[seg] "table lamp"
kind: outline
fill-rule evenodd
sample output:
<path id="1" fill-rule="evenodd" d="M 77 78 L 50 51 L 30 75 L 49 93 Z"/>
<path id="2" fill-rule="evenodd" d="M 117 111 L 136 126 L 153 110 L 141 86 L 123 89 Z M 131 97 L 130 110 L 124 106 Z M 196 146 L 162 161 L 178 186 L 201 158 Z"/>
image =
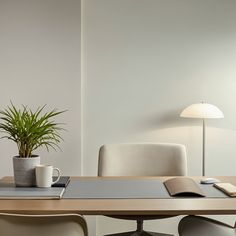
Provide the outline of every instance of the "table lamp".
<path id="1" fill-rule="evenodd" d="M 180 115 L 181 117 L 192 118 L 198 118 L 202 119 L 203 128 L 202 129 L 203 140 L 202 157 L 202 175 L 205 176 L 205 119 L 212 118 L 223 118 L 224 116 L 224 115 L 220 109 L 214 105 L 206 103 L 195 103 L 197 104 L 193 104 L 187 107 L 182 111 Z"/>

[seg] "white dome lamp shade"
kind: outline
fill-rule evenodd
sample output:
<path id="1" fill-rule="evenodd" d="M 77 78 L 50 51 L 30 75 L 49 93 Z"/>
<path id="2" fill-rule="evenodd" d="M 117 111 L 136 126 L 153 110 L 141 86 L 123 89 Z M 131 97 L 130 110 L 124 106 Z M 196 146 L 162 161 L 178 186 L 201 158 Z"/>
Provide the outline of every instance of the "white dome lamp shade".
<path id="1" fill-rule="evenodd" d="M 200 118 L 204 119 L 207 118 L 224 118 L 224 115 L 220 109 L 214 105 L 206 103 L 197 103 L 189 106 L 182 111 L 180 115 L 181 117 L 192 118 Z"/>
<path id="2" fill-rule="evenodd" d="M 181 117 L 190 118 L 195 118 L 202 119 L 203 123 L 203 139 L 202 166 L 202 175 L 205 176 L 205 119 L 211 119 L 224 118 L 224 114 L 223 113 L 219 108 L 214 105 L 206 103 L 195 103 L 197 104 L 193 104 L 187 107 L 182 111 L 180 115 Z"/>

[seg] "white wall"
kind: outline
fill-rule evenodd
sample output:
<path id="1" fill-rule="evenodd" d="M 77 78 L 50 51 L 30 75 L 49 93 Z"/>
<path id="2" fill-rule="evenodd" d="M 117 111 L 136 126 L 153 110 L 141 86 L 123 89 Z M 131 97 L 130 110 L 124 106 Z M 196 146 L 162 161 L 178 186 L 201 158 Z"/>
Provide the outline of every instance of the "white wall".
<path id="1" fill-rule="evenodd" d="M 235 175 L 236 136 L 235 127 L 236 113 L 233 106 L 236 96 L 235 68 L 236 56 L 236 2 L 232 0 L 88 0 L 82 1 L 82 24 L 80 13 L 80 0 L 0 0 L 0 108 L 5 107 L 12 100 L 16 105 L 25 104 L 35 107 L 39 105 L 48 104 L 48 108 L 69 109 L 59 120 L 66 123 L 67 132 L 63 136 L 65 141 L 62 145 L 62 152 L 51 152 L 39 151 L 44 162 L 52 163 L 62 169 L 63 174 L 76 175 L 96 175 L 98 148 L 105 143 L 130 141 L 171 142 L 183 143 L 187 146 L 189 175 L 201 175 L 201 132 L 200 121 L 179 118 L 179 114 L 183 108 L 195 102 L 205 101 L 217 105 L 225 113 L 225 120 L 208 121 L 207 136 L 207 163 L 206 174 L 211 175 Z M 134 228 L 136 224 L 99 217 L 96 225 L 94 217 L 89 219 L 91 235 L 101 235 Z M 2 160 L 0 167 L 0 176 L 12 175 L 11 156 L 16 155 L 16 146 L 3 139 L 0 143 L 0 153 Z M 176 233 L 178 219 L 174 218 L 170 220 L 147 222 L 144 228 Z"/>
<path id="2" fill-rule="evenodd" d="M 204 101 L 217 105 L 225 114 L 225 119 L 207 122 L 206 175 L 235 175 L 236 157 L 236 114 L 234 107 L 236 84 L 236 13 L 236 2 L 232 0 L 133 0 L 85 0 L 83 4 L 83 40 L 84 100 L 83 104 L 84 126 L 84 143 L 83 170 L 86 175 L 96 175 L 98 148 L 105 143 L 133 141 L 170 142 L 184 143 L 188 150 L 188 166 L 190 175 L 201 175 L 201 121 L 179 118 L 180 111 L 192 103 Z M 107 218 L 99 218 L 97 222 L 97 229 L 98 235 L 111 233 L 133 228 L 134 224 L 115 221 Z M 152 222 L 147 224 L 146 228 L 153 229 L 159 228 L 165 232 L 171 231 L 176 232 L 177 220 L 172 218 L 172 229 L 163 223 Z"/>
<path id="3" fill-rule="evenodd" d="M 210 165 L 212 156 L 219 163 L 230 157 L 223 154 L 227 147 L 223 145 L 215 152 L 216 143 L 234 141 L 233 129 L 236 127 L 234 122 L 236 114 L 232 108 L 232 103 L 235 99 L 236 79 L 235 81 L 236 37 L 235 15 L 236 1 L 230 1 L 210 0 L 206 1 L 172 0 L 161 1 L 155 0 L 121 0 L 117 1 L 101 0 L 86 0 L 84 4 L 84 29 L 83 34 L 84 46 L 84 92 L 85 96 L 84 107 L 84 139 L 85 145 L 84 168 L 85 174 L 96 174 L 97 165 L 96 161 L 98 148 L 102 143 L 125 141 L 169 141 L 182 142 L 188 146 L 189 156 L 189 169 L 191 174 L 201 174 L 200 166 L 193 165 L 200 162 L 201 152 L 201 138 L 200 121 L 185 119 L 179 117 L 181 110 L 191 103 L 205 101 L 217 105 L 225 114 L 225 120 L 208 120 L 208 125 L 218 128 L 208 128 L 207 139 L 207 160 Z M 208 165 L 207 173 L 214 174 L 234 174 L 234 168 L 230 165 L 228 170 L 221 170 L 218 165 L 214 165 L 215 171 Z M 236 149 L 232 148 L 230 153 L 235 153 Z"/>
<path id="4" fill-rule="evenodd" d="M 80 0 L 12 0 L 0 0 L 0 90 L 0 108 L 2 109 L 9 105 L 11 99 L 17 106 L 23 104 L 34 108 L 46 104 L 48 109 L 57 108 L 61 110 L 68 109 L 68 112 L 58 117 L 58 121 L 65 122 L 67 131 L 63 133 L 63 137 L 66 141 L 61 145 L 62 151 L 48 153 L 43 150 L 38 150 L 43 163 L 51 163 L 60 168 L 64 174 L 73 175 L 80 175 L 80 154 L 81 150 L 80 141 L 81 127 L 80 123 L 81 119 L 81 84 L 80 80 L 81 68 L 80 64 L 81 52 L 81 45 L 80 41 L 81 35 L 80 24 L 81 26 L 80 5 Z M 1 140 L 0 145 L 0 153 L 1 159 L 0 172 L 0 176 L 8 175 L 12 175 L 12 162 L 11 157 L 17 154 L 16 145 L 7 140 Z"/>

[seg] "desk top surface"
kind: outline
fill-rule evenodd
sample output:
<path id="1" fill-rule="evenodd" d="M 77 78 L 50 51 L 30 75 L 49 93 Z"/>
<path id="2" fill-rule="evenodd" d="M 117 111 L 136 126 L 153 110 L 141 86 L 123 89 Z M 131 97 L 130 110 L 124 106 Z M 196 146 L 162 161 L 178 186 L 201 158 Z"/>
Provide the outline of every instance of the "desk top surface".
<path id="1" fill-rule="evenodd" d="M 182 199 L 174 198 L 169 199 L 72 199 L 50 200 L 0 200 L 0 212 L 35 214 L 73 213 L 76 213 L 86 215 L 174 215 L 197 214 L 205 215 L 216 214 L 236 214 L 236 198 L 186 198 Z M 123 179 L 157 179 L 163 181 L 171 177 L 75 177 L 73 178 L 86 179 L 114 179 L 118 178 Z M 224 182 L 228 182 L 236 185 L 236 176 L 231 176 L 227 177 L 215 177 Z M 13 180 L 11 177 L 3 177 L 2 182 L 8 183 Z M 199 179 L 203 177 L 192 177 L 195 179 Z"/>

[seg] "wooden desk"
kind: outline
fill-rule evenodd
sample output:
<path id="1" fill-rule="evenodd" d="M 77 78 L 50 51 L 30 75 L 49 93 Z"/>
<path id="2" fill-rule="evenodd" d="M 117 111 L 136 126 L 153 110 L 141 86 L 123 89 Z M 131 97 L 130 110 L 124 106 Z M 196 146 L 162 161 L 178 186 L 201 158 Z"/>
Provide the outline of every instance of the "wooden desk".
<path id="1" fill-rule="evenodd" d="M 236 214 L 236 198 L 199 198 L 195 199 L 191 198 L 179 199 L 174 199 L 87 199 L 72 199 L 50 200 L 0 200 L 0 212 L 35 214 L 73 213 L 78 213 L 84 215 L 174 215 L 197 214 L 205 215 L 216 214 Z M 229 182 L 236 185 L 236 176 L 234 177 L 216 177 L 225 182 Z M 144 177 L 143 178 L 150 179 L 156 178 L 164 181 L 168 177 Z M 2 179 L 3 183 L 12 179 L 7 177 Z M 77 177 L 80 178 L 97 178 L 95 177 Z M 108 178 L 106 177 L 98 177 L 101 178 Z M 143 179 L 140 177 L 135 177 L 137 178 Z M 131 178 L 136 178 L 134 177 L 128 177 Z"/>

